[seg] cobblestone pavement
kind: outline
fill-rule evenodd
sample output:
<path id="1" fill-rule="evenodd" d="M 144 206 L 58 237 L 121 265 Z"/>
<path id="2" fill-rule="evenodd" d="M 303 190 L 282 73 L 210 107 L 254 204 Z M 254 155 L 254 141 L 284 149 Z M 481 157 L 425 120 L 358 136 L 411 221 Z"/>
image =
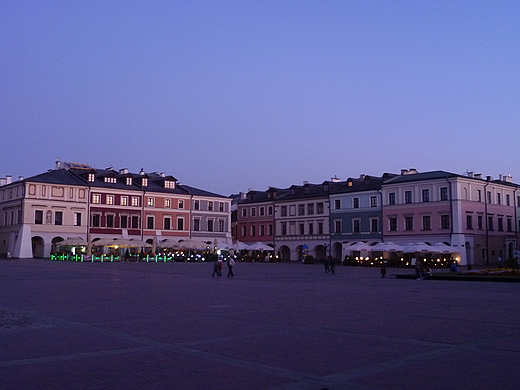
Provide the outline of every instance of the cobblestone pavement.
<path id="1" fill-rule="evenodd" d="M 212 264 L 200 263 L 74 263 L 43 260 L 5 260 L 0 260 L 0 376 L 3 389 L 125 389 L 220 389 L 329 390 L 352 389 L 366 390 L 467 389 L 518 389 L 520 380 L 520 285 L 516 283 L 421 281 L 379 277 L 379 269 L 337 266 L 335 275 L 326 275 L 321 265 L 274 263 L 239 263 L 234 267 L 235 278 L 211 278 Z M 390 273 L 413 271 L 398 269 Z"/>

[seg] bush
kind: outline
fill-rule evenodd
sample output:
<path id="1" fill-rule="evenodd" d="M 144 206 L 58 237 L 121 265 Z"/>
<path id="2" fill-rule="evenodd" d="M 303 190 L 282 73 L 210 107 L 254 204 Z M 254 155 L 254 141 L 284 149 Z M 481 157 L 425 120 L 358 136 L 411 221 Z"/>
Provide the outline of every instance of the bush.
<path id="1" fill-rule="evenodd" d="M 306 264 L 314 264 L 315 260 L 313 256 L 311 255 L 307 255 L 306 257 L 305 255 L 304 262 Z"/>

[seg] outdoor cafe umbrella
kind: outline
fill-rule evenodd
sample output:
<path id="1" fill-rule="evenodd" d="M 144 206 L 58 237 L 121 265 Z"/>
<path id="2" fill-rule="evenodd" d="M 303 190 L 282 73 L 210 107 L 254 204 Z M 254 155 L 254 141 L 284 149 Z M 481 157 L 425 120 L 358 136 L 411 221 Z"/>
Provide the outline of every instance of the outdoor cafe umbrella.
<path id="1" fill-rule="evenodd" d="M 253 250 L 262 251 L 269 251 L 274 249 L 268 245 L 261 242 L 257 242 L 253 244 L 252 244 L 247 247 L 248 251 L 249 250 L 255 251 Z"/>
<path id="2" fill-rule="evenodd" d="M 453 253 L 457 251 L 453 248 L 453 247 L 442 242 L 440 242 L 433 245 L 433 246 L 436 250 L 436 252 L 443 253 Z"/>
<path id="3" fill-rule="evenodd" d="M 382 243 L 378 243 L 372 247 L 371 248 L 372 251 L 390 252 L 394 252 L 401 251 L 402 247 L 392 242 L 380 242 Z"/>
<path id="4" fill-rule="evenodd" d="M 114 244 L 114 238 L 101 238 L 101 239 L 93 241 L 92 242 L 92 246 L 100 247 L 101 246 L 113 246 Z"/>
<path id="5" fill-rule="evenodd" d="M 158 247 L 163 248 L 179 248 L 180 246 L 178 240 L 169 239 L 165 239 L 157 244 Z"/>
<path id="6" fill-rule="evenodd" d="M 207 244 L 201 240 L 189 239 L 181 239 L 183 240 L 179 240 L 178 245 L 182 248 L 186 249 L 203 250 L 207 248 L 209 244 Z"/>
<path id="7" fill-rule="evenodd" d="M 410 243 L 406 244 L 402 250 L 403 253 L 408 253 L 429 252 L 436 252 L 435 248 L 423 242 L 419 242 L 415 243 Z"/>
<path id="8" fill-rule="evenodd" d="M 66 239 L 57 243 L 58 246 L 74 246 L 72 247 L 81 246 L 87 246 L 88 243 L 82 238 L 80 237 L 70 237 Z"/>
<path id="9" fill-rule="evenodd" d="M 362 252 L 367 251 L 371 251 L 373 250 L 371 246 L 366 243 L 362 242 L 358 242 L 356 243 L 346 247 L 346 250 L 353 251 L 357 251 Z"/>
<path id="10" fill-rule="evenodd" d="M 246 250 L 248 249 L 248 245 L 247 244 L 243 242 L 237 241 L 234 245 L 235 249 L 238 251 L 242 250 Z"/>

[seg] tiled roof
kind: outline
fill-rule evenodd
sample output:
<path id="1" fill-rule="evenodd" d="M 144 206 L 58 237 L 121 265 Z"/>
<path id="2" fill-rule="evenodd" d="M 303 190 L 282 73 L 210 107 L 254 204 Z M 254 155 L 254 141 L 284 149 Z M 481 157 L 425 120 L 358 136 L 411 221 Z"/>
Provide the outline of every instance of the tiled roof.
<path id="1" fill-rule="evenodd" d="M 77 175 L 70 171 L 63 169 L 59 169 L 57 170 L 53 170 L 24 179 L 23 181 L 28 182 L 33 182 L 53 184 L 78 185 L 81 186 L 86 186 L 87 182 Z"/>
<path id="2" fill-rule="evenodd" d="M 230 199 L 230 197 L 225 196 L 207 191 L 203 190 L 193 187 L 182 184 L 178 186 L 181 187 L 185 189 L 189 194 L 199 196 L 214 197 L 225 198 Z"/>

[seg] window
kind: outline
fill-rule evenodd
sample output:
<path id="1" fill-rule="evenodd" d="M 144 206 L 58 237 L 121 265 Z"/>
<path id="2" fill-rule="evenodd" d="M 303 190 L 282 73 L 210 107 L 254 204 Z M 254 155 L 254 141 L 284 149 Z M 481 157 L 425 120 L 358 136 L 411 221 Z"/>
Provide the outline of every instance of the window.
<path id="1" fill-rule="evenodd" d="M 114 177 L 105 177 L 104 180 L 105 183 L 117 183 L 117 179 Z"/>
<path id="2" fill-rule="evenodd" d="M 259 208 L 259 214 L 260 216 L 264 216 L 265 214 L 265 206 L 264 208 L 263 206 Z"/>
<path id="3" fill-rule="evenodd" d="M 342 221 L 340 220 L 335 220 L 335 233 L 342 233 L 341 224 Z"/>
<path id="4" fill-rule="evenodd" d="M 423 189 L 422 192 L 422 202 L 429 202 L 430 200 L 430 194 L 429 189 Z"/>
<path id="5" fill-rule="evenodd" d="M 375 233 L 379 232 L 379 219 L 375 218 L 372 218 L 370 221 L 370 231 L 371 233 Z"/>
<path id="6" fill-rule="evenodd" d="M 389 220 L 389 230 L 392 231 L 397 231 L 397 218 L 395 217 L 390 217 Z"/>
<path id="7" fill-rule="evenodd" d="M 195 218 L 193 221 L 193 230 L 196 231 L 200 231 L 200 218 Z"/>
<path id="8" fill-rule="evenodd" d="M 299 226 L 299 235 L 303 235 L 305 234 L 304 223 L 300 223 Z"/>
<path id="9" fill-rule="evenodd" d="M 100 215 L 98 214 L 93 214 L 92 217 L 92 221 L 91 223 L 92 227 L 99 227 L 100 225 Z"/>
<path id="10" fill-rule="evenodd" d="M 242 226 L 242 237 L 246 237 L 247 235 L 247 231 L 246 226 Z"/>
<path id="11" fill-rule="evenodd" d="M 318 222 L 318 234 L 324 234 L 323 223 L 324 222 Z"/>
<path id="12" fill-rule="evenodd" d="M 101 202 L 101 198 L 100 194 L 93 194 L 93 198 L 92 203 L 95 204 L 100 204 Z"/>
<path id="13" fill-rule="evenodd" d="M 220 232 L 224 232 L 225 222 L 224 220 L 220 219 L 218 222 L 218 231 Z M 263 224 L 261 227 L 263 228 Z"/>
<path id="14" fill-rule="evenodd" d="M 139 207 L 139 198 L 137 197 L 132 197 L 132 206 L 135 207 Z"/>
<path id="15" fill-rule="evenodd" d="M 142 178 L 142 186 L 145 187 L 148 185 L 148 179 L 146 178 Z"/>
<path id="16" fill-rule="evenodd" d="M 178 208 L 180 209 L 184 209 L 184 200 L 180 199 L 178 202 Z M 178 229 L 181 230 L 183 229 Z"/>
<path id="17" fill-rule="evenodd" d="M 405 219 L 405 230 L 410 231 L 414 230 L 413 229 L 413 217 L 411 216 L 406 216 Z"/>
<path id="18" fill-rule="evenodd" d="M 126 177 L 126 185 L 132 185 L 132 178 L 130 177 Z"/>
<path id="19" fill-rule="evenodd" d="M 165 188 L 170 189 L 174 189 L 175 187 L 175 182 L 170 180 L 166 180 L 165 183 Z"/>
<path id="20" fill-rule="evenodd" d="M 167 208 L 171 208 L 171 199 L 167 198 L 164 201 L 164 207 Z"/>
<path id="21" fill-rule="evenodd" d="M 247 217 L 247 208 L 243 207 L 245 208 L 242 208 L 242 217 Z"/>
<path id="22" fill-rule="evenodd" d="M 389 205 L 395 205 L 396 203 L 396 193 L 394 192 L 392 192 L 388 194 L 388 201 Z"/>
<path id="23" fill-rule="evenodd" d="M 114 216 L 113 214 L 109 214 L 107 215 L 106 216 L 106 227 L 113 228 L 114 226 Z"/>
<path id="24" fill-rule="evenodd" d="M 299 204 L 298 207 L 298 215 L 300 216 L 305 215 L 305 204 Z"/>
<path id="25" fill-rule="evenodd" d="M 354 199 L 353 197 L 353 208 L 359 208 L 360 206 L 359 198 L 355 197 Z"/>
<path id="26" fill-rule="evenodd" d="M 269 206 L 267 209 L 268 216 L 269 215 L 273 215 L 273 206 Z"/>
<path id="27" fill-rule="evenodd" d="M 360 221 L 359 219 L 355 219 L 352 221 L 353 225 L 353 233 L 360 233 Z"/>
<path id="28" fill-rule="evenodd" d="M 408 190 L 409 191 L 405 191 L 404 196 L 405 194 L 405 203 L 412 203 L 412 191 Z"/>
<path id="29" fill-rule="evenodd" d="M 491 204 L 492 202 L 492 195 L 491 191 L 487 191 L 487 203 Z"/>
<path id="30" fill-rule="evenodd" d="M 449 229 L 450 227 L 450 216 L 448 215 L 441 215 L 441 229 Z"/>
<path id="31" fill-rule="evenodd" d="M 506 221 L 507 225 L 507 231 L 510 232 L 512 231 L 512 219 L 508 217 Z"/>
<path id="32" fill-rule="evenodd" d="M 477 198 L 478 202 L 482 202 L 482 192 L 479 188 L 477 191 Z"/>
<path id="33" fill-rule="evenodd" d="M 152 216 L 147 216 L 147 229 L 154 229 L 154 217 Z"/>
<path id="34" fill-rule="evenodd" d="M 43 210 L 35 210 L 35 224 L 43 224 Z"/>
<path id="35" fill-rule="evenodd" d="M 252 207 L 250 211 L 251 215 L 251 217 L 256 217 L 256 208 L 254 207 Z"/>
<path id="36" fill-rule="evenodd" d="M 323 202 L 319 202 L 316 204 L 317 208 L 317 214 L 323 214 L 324 212 L 324 204 Z"/>
<path id="37" fill-rule="evenodd" d="M 504 231 L 503 221 L 503 217 L 498 217 L 497 220 L 497 225 L 498 231 Z"/>
<path id="38" fill-rule="evenodd" d="M 339 199 L 335 199 L 334 204 L 334 208 L 337 209 L 341 209 L 341 200 Z"/>
<path id="39" fill-rule="evenodd" d="M 94 182 L 95 178 L 95 174 L 93 173 L 89 173 L 88 176 L 88 181 L 90 182 Z"/>
<path id="40" fill-rule="evenodd" d="M 106 202 L 107 205 L 114 205 L 114 196 L 112 195 L 107 195 Z"/>
<path id="41" fill-rule="evenodd" d="M 494 230 L 493 221 L 493 216 L 488 216 L 488 229 L 489 231 L 493 231 Z"/>
<path id="42" fill-rule="evenodd" d="M 266 235 L 265 234 L 265 225 L 260 225 L 260 231 L 259 235 L 262 236 Z"/>
<path id="43" fill-rule="evenodd" d="M 164 230 L 171 230 L 171 217 L 167 216 L 168 217 L 164 217 Z"/>
<path id="44" fill-rule="evenodd" d="M 213 211 L 213 203 L 212 201 L 208 201 L 208 211 Z"/>
<path id="45" fill-rule="evenodd" d="M 126 215 L 121 215 L 120 218 L 120 226 L 122 229 L 126 229 L 128 226 L 128 216 Z"/>
<path id="46" fill-rule="evenodd" d="M 424 215 L 422 218 L 422 230 L 431 230 L 431 217 L 428 215 Z"/>
<path id="47" fill-rule="evenodd" d="M 184 230 L 184 218 L 182 217 L 178 217 L 177 222 L 177 230 Z"/>
<path id="48" fill-rule="evenodd" d="M 273 226 L 274 225 L 270 224 L 268 226 L 268 235 L 271 236 L 273 235 Z"/>
<path id="49" fill-rule="evenodd" d="M 147 203 L 148 207 L 154 207 L 155 205 L 155 198 L 151 197 L 149 197 Z"/>
<path id="50" fill-rule="evenodd" d="M 479 230 L 483 230 L 483 217 L 482 215 L 478 215 L 477 218 L 477 222 L 478 228 Z"/>
<path id="51" fill-rule="evenodd" d="M 473 225 L 472 216 L 471 214 L 467 214 L 466 217 L 466 227 L 468 230 L 472 230 L 473 229 Z"/>
<path id="52" fill-rule="evenodd" d="M 307 215 L 313 215 L 314 213 L 314 205 L 313 203 L 309 203 L 308 205 L 307 203 Z"/>
<path id="53" fill-rule="evenodd" d="M 440 200 L 443 201 L 447 201 L 448 199 L 448 187 L 441 187 L 440 190 Z"/>
<path id="54" fill-rule="evenodd" d="M 224 202 L 219 202 L 219 212 L 224 212 Z"/>
<path id="55" fill-rule="evenodd" d="M 287 216 L 287 206 L 281 206 L 281 216 L 283 217 Z"/>
<path id="56" fill-rule="evenodd" d="M 212 232 L 214 231 L 214 220 L 212 219 L 208 219 L 207 224 L 207 231 Z"/>
<path id="57" fill-rule="evenodd" d="M 314 224 L 311 222 L 309 222 L 308 227 L 308 234 L 310 235 L 314 234 Z"/>
<path id="58" fill-rule="evenodd" d="M 281 235 L 285 236 L 286 234 L 287 236 L 287 222 L 286 224 L 285 222 L 281 224 Z"/>
<path id="59" fill-rule="evenodd" d="M 497 193 L 497 204 L 500 205 L 501 203 L 501 193 Z"/>
<path id="60" fill-rule="evenodd" d="M 509 206 L 510 206 L 510 194 L 506 194 L 506 205 Z"/>
<path id="61" fill-rule="evenodd" d="M 200 202 L 199 200 L 195 200 L 194 203 L 194 210 L 200 210 Z"/>
<path id="62" fill-rule="evenodd" d="M 73 222 L 74 226 L 81 226 L 82 222 L 82 213 L 78 212 L 74 212 L 73 217 L 74 218 Z"/>
<path id="63" fill-rule="evenodd" d="M 63 212 L 61 211 L 56 211 L 55 214 L 55 225 L 63 225 Z"/>
<path id="64" fill-rule="evenodd" d="M 131 228 L 134 229 L 139 229 L 140 223 L 140 221 L 139 216 L 131 216 Z"/>
<path id="65" fill-rule="evenodd" d="M 370 207 L 377 207 L 377 196 L 371 196 L 370 199 Z"/>
<path id="66" fill-rule="evenodd" d="M 128 204 L 128 198 L 127 196 L 123 196 L 120 198 L 120 202 L 122 206 L 127 206 Z"/>

